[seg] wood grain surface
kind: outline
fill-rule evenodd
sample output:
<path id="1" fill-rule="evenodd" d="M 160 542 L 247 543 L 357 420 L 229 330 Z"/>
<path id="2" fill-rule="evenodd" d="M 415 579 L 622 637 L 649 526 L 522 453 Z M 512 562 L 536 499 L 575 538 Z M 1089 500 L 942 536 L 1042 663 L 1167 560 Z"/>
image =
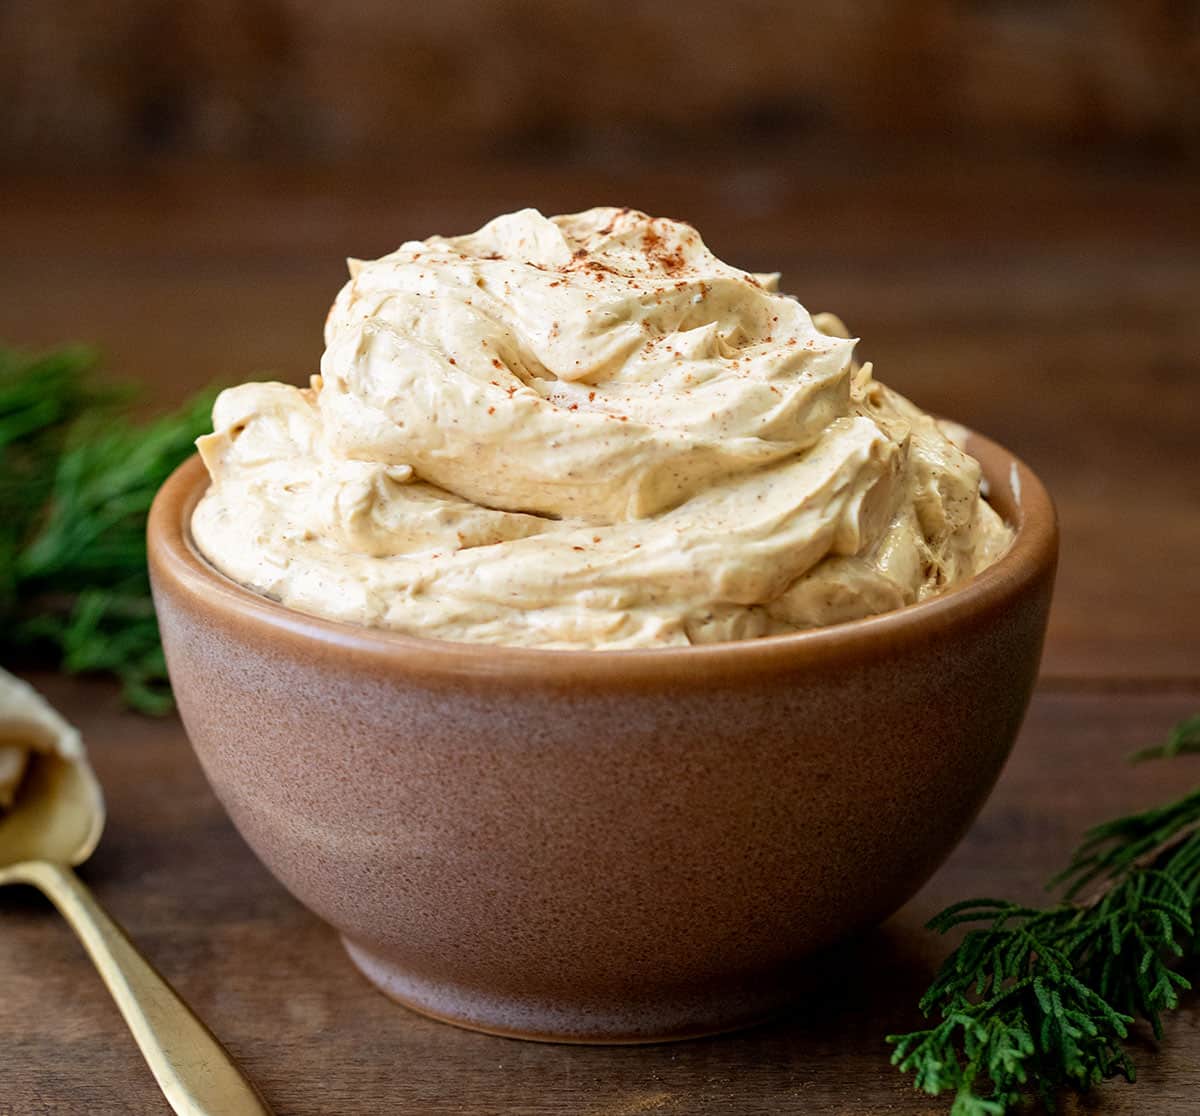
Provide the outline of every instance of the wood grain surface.
<path id="1" fill-rule="evenodd" d="M 1175 795 L 1200 779 L 1200 762 L 1128 768 L 1121 758 L 1200 706 L 1200 315 L 1200 246 L 1195 227 L 1196 181 L 1036 165 L 875 165 L 833 169 L 777 161 L 646 170 L 463 165 L 420 177 L 183 165 L 125 179 L 8 179 L 0 184 L 0 339 L 34 345 L 76 338 L 100 343 L 113 368 L 147 383 L 152 406 L 169 404 L 209 379 L 238 380 L 265 373 L 298 381 L 317 367 L 322 316 L 343 276 L 342 256 L 377 254 L 412 236 L 464 230 L 502 209 L 533 203 L 551 212 L 610 200 L 694 219 L 716 251 L 747 268 L 783 270 L 785 285 L 811 307 L 836 309 L 860 334 L 882 377 L 921 402 L 1007 442 L 1041 472 L 1061 506 L 1064 557 L 1041 687 L 1001 785 L 964 843 L 923 892 L 884 927 L 814 967 L 812 995 L 787 1018 L 738 1036 L 641 1049 L 561 1048 L 486 1038 L 423 1020 L 389 1004 L 354 972 L 331 933 L 287 896 L 244 847 L 207 788 L 176 720 L 152 721 L 123 712 L 110 685 L 39 674 L 33 680 L 84 731 L 111 803 L 108 833 L 85 874 L 102 900 L 247 1066 L 281 1114 L 599 1114 L 939 1113 L 947 1106 L 918 1096 L 888 1064 L 883 1035 L 916 1025 L 915 1002 L 946 946 L 920 929 L 941 904 L 980 892 L 1032 899 L 1087 824 Z M 0 891 L 0 1115 L 158 1113 L 166 1110 L 106 994 L 65 927 L 32 892 Z M 1139 1085 L 1108 1084 L 1085 1109 L 1100 1113 L 1200 1113 L 1200 1015 L 1194 1005 L 1179 1013 L 1159 1051 L 1140 1041 Z"/>

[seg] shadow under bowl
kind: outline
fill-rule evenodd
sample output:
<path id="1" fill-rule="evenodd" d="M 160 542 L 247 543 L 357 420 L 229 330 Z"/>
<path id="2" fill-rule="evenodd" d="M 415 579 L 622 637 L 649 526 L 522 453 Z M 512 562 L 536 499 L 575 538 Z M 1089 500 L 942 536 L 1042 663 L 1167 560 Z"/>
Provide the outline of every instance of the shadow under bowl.
<path id="1" fill-rule="evenodd" d="M 974 434 L 968 448 L 982 463 L 993 505 L 1017 530 L 1011 551 L 975 579 L 927 601 L 872 618 L 795 634 L 729 644 L 627 651 L 544 650 L 437 641 L 351 626 L 295 612 L 235 584 L 209 565 L 191 542 L 189 521 L 208 479 L 196 457 L 181 466 L 158 493 L 149 521 L 150 570 L 170 675 L 184 723 L 205 773 L 242 835 L 284 886 L 341 934 L 356 965 L 389 996 L 427 1015 L 476 1030 L 538 1040 L 615 1043 L 685 1038 L 755 1023 L 788 1003 L 797 964 L 816 950 L 884 919 L 920 887 L 959 841 L 995 783 L 1022 721 L 1037 673 L 1055 572 L 1057 533 L 1052 502 L 1033 473 L 1005 449 Z"/>

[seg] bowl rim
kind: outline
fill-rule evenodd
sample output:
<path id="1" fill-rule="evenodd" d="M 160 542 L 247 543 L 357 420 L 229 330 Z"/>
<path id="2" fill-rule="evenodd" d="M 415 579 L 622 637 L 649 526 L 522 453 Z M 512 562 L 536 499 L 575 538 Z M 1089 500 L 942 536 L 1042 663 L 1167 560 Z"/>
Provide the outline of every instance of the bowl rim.
<path id="1" fill-rule="evenodd" d="M 541 687 L 563 685 L 599 688 L 616 681 L 646 684 L 748 679 L 818 661 L 826 665 L 895 655 L 934 642 L 1000 614 L 1039 585 L 1052 583 L 1057 561 L 1058 533 L 1055 507 L 1044 485 L 1028 465 L 999 444 L 963 426 L 966 448 L 981 464 L 992 505 L 1016 531 L 1012 545 L 996 562 L 966 581 L 928 599 L 877 615 L 797 632 L 722 643 L 620 650 L 545 648 L 454 641 L 362 626 L 297 611 L 241 585 L 213 567 L 194 544 L 190 530 L 191 513 L 208 486 L 208 475 L 198 455 L 191 456 L 174 471 L 155 496 L 147 524 L 148 555 L 156 599 L 173 591 L 226 628 L 231 624 L 311 654 L 316 645 L 360 667 L 427 678 L 499 678 Z"/>

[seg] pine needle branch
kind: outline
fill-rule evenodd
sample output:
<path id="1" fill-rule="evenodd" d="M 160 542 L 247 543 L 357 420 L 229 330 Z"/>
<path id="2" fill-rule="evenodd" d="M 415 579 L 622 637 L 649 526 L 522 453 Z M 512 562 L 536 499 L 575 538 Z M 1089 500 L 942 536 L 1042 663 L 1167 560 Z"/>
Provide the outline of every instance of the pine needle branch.
<path id="1" fill-rule="evenodd" d="M 1172 758 L 1186 754 L 1200 754 L 1200 714 L 1185 719 L 1175 726 L 1164 743 L 1134 753 L 1130 758 L 1131 762 L 1138 763 L 1153 759 Z"/>
<path id="2" fill-rule="evenodd" d="M 968 900 L 944 909 L 928 926 L 939 933 L 973 926 L 947 959 L 919 1004 L 924 1015 L 940 1014 L 940 1021 L 928 1029 L 887 1038 L 895 1046 L 892 1063 L 915 1077 L 915 1088 L 931 1095 L 951 1094 L 951 1116 L 1003 1116 L 1032 1092 L 1051 1111 L 1063 1089 L 1083 1092 L 1116 1075 L 1134 1082 L 1136 1070 L 1126 1044 L 1132 1026 L 1141 1019 L 1161 1038 L 1164 1014 L 1175 1009 L 1191 984 L 1176 967 L 1179 960 L 1200 954 L 1200 791 L 1199 787 L 1172 803 L 1105 823 L 1088 832 L 1066 868 L 1049 886 L 1061 890 L 1062 901 L 1043 910 L 995 899 Z M 1200 750 L 1200 716 L 1178 725 L 1162 746 L 1138 754 L 1143 758 L 1170 757 Z"/>
<path id="3" fill-rule="evenodd" d="M 42 660 L 70 672 L 111 672 L 121 680 L 126 701 L 145 713 L 165 713 L 172 705 L 149 588 L 144 535 L 146 517 L 155 492 L 171 471 L 192 452 L 194 439 L 208 428 L 212 393 L 206 393 L 177 412 L 147 424 L 133 424 L 124 413 L 133 393 L 97 383 L 97 355 L 85 348 L 65 348 L 37 355 L 0 346 L 0 658 L 10 664 Z"/>

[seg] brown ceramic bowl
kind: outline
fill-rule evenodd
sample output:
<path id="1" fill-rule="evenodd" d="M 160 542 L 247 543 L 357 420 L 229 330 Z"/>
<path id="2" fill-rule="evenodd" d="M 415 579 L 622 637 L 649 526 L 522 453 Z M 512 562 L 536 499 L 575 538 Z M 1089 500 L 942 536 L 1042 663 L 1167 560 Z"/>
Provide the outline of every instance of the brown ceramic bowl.
<path id="1" fill-rule="evenodd" d="M 420 639 L 313 618 L 256 595 L 217 573 L 192 546 L 188 524 L 208 480 L 198 458 L 183 464 L 158 494 L 149 522 L 151 572 L 170 674 L 186 728 L 209 780 L 245 838 L 285 887 L 340 932 L 356 965 L 389 996 L 428 1015 L 478 1030 L 547 1041 L 630 1042 L 678 1038 L 736 1027 L 764 1017 L 786 1002 L 797 961 L 816 949 L 885 918 L 917 890 L 962 837 L 997 778 L 1022 720 L 1037 672 L 1055 570 L 1057 529 L 1051 501 L 1032 472 L 996 443 L 972 437 L 996 507 L 1018 530 L 1012 551 L 980 576 L 938 598 L 877 617 L 798 634 L 721 645 L 608 652 L 521 649 Z"/>

